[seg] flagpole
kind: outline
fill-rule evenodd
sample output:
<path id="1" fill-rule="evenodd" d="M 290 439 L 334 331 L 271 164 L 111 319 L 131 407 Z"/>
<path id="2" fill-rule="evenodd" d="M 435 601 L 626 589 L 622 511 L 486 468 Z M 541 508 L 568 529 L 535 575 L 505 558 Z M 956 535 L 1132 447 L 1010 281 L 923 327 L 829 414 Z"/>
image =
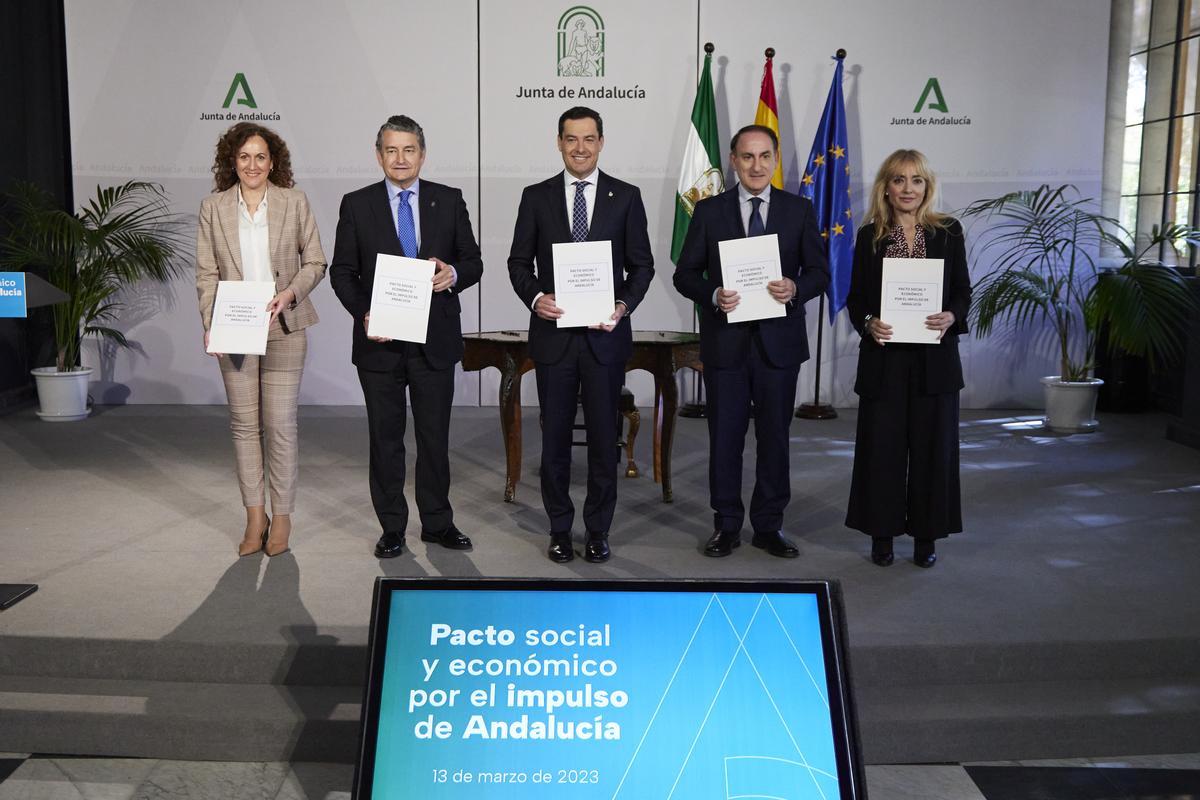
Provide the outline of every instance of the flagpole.
<path id="1" fill-rule="evenodd" d="M 823 332 L 825 313 L 825 293 L 821 292 L 819 304 L 817 340 L 815 363 L 815 373 L 813 402 L 802 404 L 796 408 L 794 416 L 798 418 L 812 420 L 822 420 L 835 419 L 839 416 L 831 404 L 821 403 L 820 396 L 821 363 L 823 344 Z M 846 49 L 838 48 L 836 55 L 836 59 L 843 60 L 846 56 Z"/>
<path id="2" fill-rule="evenodd" d="M 692 370 L 692 377 L 693 388 L 691 401 L 682 405 L 678 412 L 678 416 L 686 418 L 705 418 L 707 414 L 706 402 L 703 393 L 703 387 L 702 374 L 698 371 Z M 711 57 L 715 50 L 715 45 L 711 42 L 706 42 L 703 48 L 707 57 Z M 695 333 L 697 321 L 696 311 L 693 309 L 692 321 L 693 333 Z"/>
<path id="3" fill-rule="evenodd" d="M 815 364 L 815 376 L 813 402 L 802 404 L 796 408 L 794 416 L 801 419 L 818 420 L 836 419 L 838 415 L 834 407 L 830 404 L 820 403 L 821 358 L 823 341 L 823 332 L 825 312 L 825 294 L 821 293 L 819 303 L 818 325 Z"/>

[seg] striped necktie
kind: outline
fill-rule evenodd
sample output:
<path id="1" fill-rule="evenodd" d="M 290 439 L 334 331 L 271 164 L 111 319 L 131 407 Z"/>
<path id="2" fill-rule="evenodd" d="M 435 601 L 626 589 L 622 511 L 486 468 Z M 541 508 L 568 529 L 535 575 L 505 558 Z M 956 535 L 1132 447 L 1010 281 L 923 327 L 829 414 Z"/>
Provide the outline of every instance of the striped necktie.
<path id="1" fill-rule="evenodd" d="M 589 181 L 575 181 L 576 192 L 573 200 L 572 221 L 571 229 L 573 241 L 582 242 L 586 240 L 588 235 L 588 225 L 586 199 L 584 192 Z"/>

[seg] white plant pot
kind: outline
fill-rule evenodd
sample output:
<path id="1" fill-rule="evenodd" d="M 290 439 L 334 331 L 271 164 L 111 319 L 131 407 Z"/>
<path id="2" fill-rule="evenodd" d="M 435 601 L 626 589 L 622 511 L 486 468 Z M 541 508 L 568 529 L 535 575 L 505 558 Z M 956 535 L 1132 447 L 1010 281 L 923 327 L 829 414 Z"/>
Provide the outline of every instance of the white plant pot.
<path id="1" fill-rule="evenodd" d="M 37 414 L 42 420 L 50 422 L 65 422 L 85 419 L 90 413 L 90 407 L 88 403 L 88 387 L 93 368 L 81 367 L 69 372 L 58 372 L 55 367 L 43 367 L 31 370 L 35 378 L 40 406 Z"/>
<path id="2" fill-rule="evenodd" d="M 1059 376 L 1049 376 L 1041 378 L 1044 389 L 1046 415 L 1044 421 L 1045 428 L 1051 431 L 1063 433 L 1095 432 L 1099 424 L 1095 417 L 1095 411 L 1099 387 L 1105 382 L 1101 379 L 1093 378 L 1077 382 L 1062 381 Z"/>

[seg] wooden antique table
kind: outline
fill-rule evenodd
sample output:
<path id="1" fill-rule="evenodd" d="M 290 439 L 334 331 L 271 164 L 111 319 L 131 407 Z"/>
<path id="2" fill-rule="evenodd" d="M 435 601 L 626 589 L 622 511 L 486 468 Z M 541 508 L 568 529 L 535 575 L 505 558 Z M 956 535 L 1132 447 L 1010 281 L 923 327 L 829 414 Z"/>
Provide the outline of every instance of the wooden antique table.
<path id="1" fill-rule="evenodd" d="M 653 449 L 654 481 L 662 484 L 663 502 L 672 503 L 670 459 L 678 401 L 678 392 L 674 374 L 680 368 L 700 369 L 698 333 L 635 331 L 633 335 L 633 353 L 626 366 L 626 372 L 643 368 L 654 376 L 655 395 Z M 526 331 L 498 331 L 464 335 L 465 352 L 462 364 L 465 371 L 477 371 L 489 366 L 500 369 L 499 406 L 507 463 L 504 497 L 506 502 L 513 502 L 515 486 L 521 475 L 522 449 L 521 426 L 521 376 L 535 367 L 528 355 Z"/>

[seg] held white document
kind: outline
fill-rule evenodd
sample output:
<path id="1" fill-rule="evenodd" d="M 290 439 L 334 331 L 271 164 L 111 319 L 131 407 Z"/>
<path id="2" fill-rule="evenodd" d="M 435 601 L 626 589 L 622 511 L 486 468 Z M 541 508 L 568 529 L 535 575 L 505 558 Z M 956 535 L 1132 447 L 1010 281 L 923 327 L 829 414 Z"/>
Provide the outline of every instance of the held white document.
<path id="1" fill-rule="evenodd" d="M 939 332 L 925 327 L 926 317 L 941 311 L 943 291 L 943 259 L 884 258 L 882 270 L 881 305 L 880 320 L 893 327 L 891 342 L 937 344 Z"/>
<path id="2" fill-rule="evenodd" d="M 228 354 L 265 355 L 270 319 L 267 306 L 275 294 L 275 283 L 270 281 L 223 281 L 218 282 L 209 334 L 208 353 Z"/>
<path id="3" fill-rule="evenodd" d="M 435 269 L 435 262 L 384 254 L 377 254 L 367 335 L 422 344 L 426 342 L 432 292 L 432 279 Z"/>
<path id="4" fill-rule="evenodd" d="M 611 324 L 615 306 L 611 240 L 552 244 L 555 286 L 555 303 L 564 313 L 557 321 L 558 328 Z"/>
<path id="5" fill-rule="evenodd" d="M 770 294 L 766 284 L 782 278 L 777 234 L 770 234 L 722 241 L 718 242 L 723 289 L 736 291 L 740 296 L 738 307 L 726 315 L 729 322 L 738 323 L 786 316 L 786 304 L 778 302 Z"/>

